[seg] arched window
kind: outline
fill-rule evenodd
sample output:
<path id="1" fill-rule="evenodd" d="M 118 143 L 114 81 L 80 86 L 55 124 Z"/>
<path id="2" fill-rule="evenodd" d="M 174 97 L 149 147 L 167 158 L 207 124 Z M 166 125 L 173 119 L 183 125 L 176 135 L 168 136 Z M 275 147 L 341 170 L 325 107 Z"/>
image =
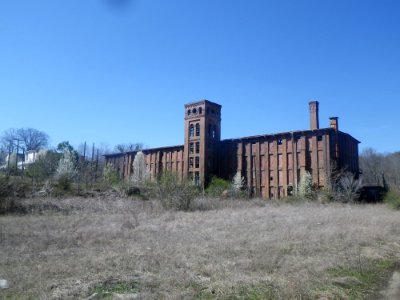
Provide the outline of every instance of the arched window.
<path id="1" fill-rule="evenodd" d="M 200 124 L 197 123 L 196 126 L 196 136 L 200 136 Z"/>
<path id="2" fill-rule="evenodd" d="M 192 123 L 189 128 L 189 137 L 193 137 L 194 135 L 194 126 Z"/>
<path id="3" fill-rule="evenodd" d="M 199 114 L 202 114 L 202 107 L 199 107 Z"/>
<path id="4" fill-rule="evenodd" d="M 187 111 L 187 115 L 190 115 L 191 114 L 191 110 L 189 108 Z"/>
<path id="5" fill-rule="evenodd" d="M 192 113 L 195 114 L 197 113 L 197 109 L 195 108 L 193 108 Z"/>

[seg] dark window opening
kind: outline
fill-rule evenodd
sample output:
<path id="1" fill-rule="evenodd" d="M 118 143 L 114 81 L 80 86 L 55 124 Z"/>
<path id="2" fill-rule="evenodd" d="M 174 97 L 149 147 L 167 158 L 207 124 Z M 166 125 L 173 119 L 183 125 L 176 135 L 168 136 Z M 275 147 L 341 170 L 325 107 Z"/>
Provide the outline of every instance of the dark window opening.
<path id="1" fill-rule="evenodd" d="M 197 109 L 195 108 L 193 108 L 192 113 L 195 114 L 197 113 Z"/>
<path id="2" fill-rule="evenodd" d="M 191 110 L 189 108 L 187 111 L 188 116 L 189 115 L 191 114 Z"/>
<path id="3" fill-rule="evenodd" d="M 270 180 L 271 181 L 273 181 L 273 177 L 271 175 Z"/>
<path id="4" fill-rule="evenodd" d="M 202 107 L 199 107 L 199 114 L 202 114 Z"/>
<path id="5" fill-rule="evenodd" d="M 194 152 L 194 145 L 195 144 L 191 143 L 189 145 L 189 150 L 190 154 L 193 154 Z"/>
<path id="6" fill-rule="evenodd" d="M 293 195 L 293 186 L 288 186 L 287 191 L 288 191 L 288 195 L 291 196 Z"/>
<path id="7" fill-rule="evenodd" d="M 194 135 L 194 126 L 192 123 L 189 128 L 189 137 L 193 137 Z"/>
<path id="8" fill-rule="evenodd" d="M 191 158 L 193 157 L 189 158 L 189 168 L 193 168 L 193 158 Z"/>
<path id="9" fill-rule="evenodd" d="M 195 157 L 195 168 L 199 168 L 199 157 Z"/>
<path id="10" fill-rule="evenodd" d="M 282 139 L 280 137 L 277 142 L 279 144 L 277 145 L 282 145 Z"/>
<path id="11" fill-rule="evenodd" d="M 322 138 L 322 136 L 318 136 L 317 139 L 318 141 L 322 141 L 323 136 Z"/>
<path id="12" fill-rule="evenodd" d="M 200 152 L 200 143 L 198 142 L 196 142 L 196 146 L 195 150 L 197 154 Z"/>
<path id="13" fill-rule="evenodd" d="M 200 184 L 200 176 L 199 172 L 195 172 L 194 182 L 196 186 L 199 186 Z"/>
<path id="14" fill-rule="evenodd" d="M 196 126 L 196 136 L 200 136 L 200 124 L 197 123 Z"/>

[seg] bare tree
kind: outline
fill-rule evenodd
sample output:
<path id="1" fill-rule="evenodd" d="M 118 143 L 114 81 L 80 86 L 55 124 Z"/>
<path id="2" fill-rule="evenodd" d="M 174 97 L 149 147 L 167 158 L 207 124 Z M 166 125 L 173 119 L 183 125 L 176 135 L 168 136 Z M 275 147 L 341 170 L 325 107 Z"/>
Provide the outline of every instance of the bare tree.
<path id="1" fill-rule="evenodd" d="M 10 128 L 3 133 L 0 139 L 0 145 L 1 149 L 5 152 L 14 152 L 18 145 L 23 148 L 27 151 L 31 150 L 35 150 L 37 151 L 47 146 L 48 145 L 49 137 L 46 133 L 33 128 L 22 128 L 18 129 Z"/>
<path id="2" fill-rule="evenodd" d="M 37 151 L 47 146 L 48 145 L 49 137 L 46 133 L 43 132 L 33 128 L 22 128 L 17 130 L 17 133 L 18 139 L 22 140 L 26 151 L 32 150 L 36 150 Z"/>
<path id="3" fill-rule="evenodd" d="M 349 172 L 344 172 L 340 177 L 336 192 L 338 197 L 339 197 L 342 202 L 353 202 L 357 200 L 359 196 L 360 191 L 363 185 L 362 180 L 355 177 L 355 175 Z"/>
<path id="4" fill-rule="evenodd" d="M 9 152 L 13 152 L 16 147 L 16 142 L 18 139 L 18 134 L 16 129 L 11 128 L 5 131 L 4 131 L 0 139 L 0 146 L 2 150 L 3 151 L 7 153 Z"/>
<path id="5" fill-rule="evenodd" d="M 123 144 L 118 144 L 114 147 L 115 151 L 122 153 L 133 151 L 138 151 L 143 149 L 144 147 L 142 143 L 121 143 Z"/>
<path id="6" fill-rule="evenodd" d="M 360 161 L 360 167 L 362 174 L 363 181 L 367 184 L 372 185 L 383 185 L 382 179 L 382 175 L 384 172 L 384 163 L 385 157 L 372 148 L 367 148 L 363 150 L 360 156 L 359 163 Z"/>
<path id="7" fill-rule="evenodd" d="M 361 153 L 360 158 L 360 168 L 362 172 L 362 177 L 364 182 L 368 185 L 379 185 L 383 187 L 387 187 L 392 190 L 396 190 L 400 192 L 400 152 L 388 153 L 382 154 L 378 152 L 371 148 L 367 148 Z"/>

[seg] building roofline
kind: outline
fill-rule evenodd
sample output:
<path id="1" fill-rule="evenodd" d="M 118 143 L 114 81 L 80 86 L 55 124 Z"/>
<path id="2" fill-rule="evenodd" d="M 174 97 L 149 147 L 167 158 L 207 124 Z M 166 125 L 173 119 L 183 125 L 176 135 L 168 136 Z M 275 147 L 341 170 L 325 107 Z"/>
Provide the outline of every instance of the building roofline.
<path id="1" fill-rule="evenodd" d="M 164 147 L 150 148 L 139 150 L 130 151 L 124 152 L 115 153 L 105 154 L 104 157 L 120 156 L 120 155 L 136 153 L 141 151 L 143 152 L 158 151 L 164 149 L 169 149 L 184 148 L 184 145 L 178 145 L 174 146 L 168 146 Z"/>
<path id="2" fill-rule="evenodd" d="M 311 130 L 312 129 L 304 130 L 291 131 L 285 132 L 281 132 L 268 134 L 264 134 L 234 138 L 230 138 L 221 140 L 221 142 L 225 142 L 239 140 L 247 140 L 256 139 L 262 137 L 267 137 L 280 136 L 291 135 L 308 133 L 319 132 L 332 132 L 335 130 L 332 128 L 327 127 L 329 128 L 323 128 Z M 361 143 L 360 142 L 349 134 L 339 131 L 339 133 L 344 134 L 349 136 L 359 143 Z"/>
<path id="3" fill-rule="evenodd" d="M 334 132 L 334 128 L 323 128 L 312 130 L 302 130 L 283 132 L 274 133 L 268 134 L 264 134 L 234 138 L 229 138 L 221 140 L 220 142 L 225 142 L 241 140 L 249 140 L 264 137 L 264 138 L 269 137 L 302 134 L 306 133 L 323 132 Z M 171 146 L 152 148 L 145 149 L 125 152 L 121 153 L 117 153 L 105 154 L 104 157 L 109 157 L 118 156 L 140 152 L 140 151 L 145 152 L 157 151 L 169 149 L 184 148 L 184 145 L 174 145 L 176 146 Z M 359 141 L 349 134 L 341 131 L 338 132 L 341 134 L 346 135 L 354 139 L 358 143 L 362 143 Z"/>
<path id="4" fill-rule="evenodd" d="M 339 130 L 339 133 L 345 135 L 346 135 L 352 138 L 359 144 L 362 143 L 360 141 L 355 138 L 351 135 L 347 133 L 343 132 Z"/>
<path id="5" fill-rule="evenodd" d="M 202 104 L 209 104 L 217 106 L 221 108 L 222 106 L 220 104 L 210 101 L 206 99 L 202 99 L 202 100 L 192 102 L 184 104 L 185 108 L 189 106 L 197 105 Z"/>

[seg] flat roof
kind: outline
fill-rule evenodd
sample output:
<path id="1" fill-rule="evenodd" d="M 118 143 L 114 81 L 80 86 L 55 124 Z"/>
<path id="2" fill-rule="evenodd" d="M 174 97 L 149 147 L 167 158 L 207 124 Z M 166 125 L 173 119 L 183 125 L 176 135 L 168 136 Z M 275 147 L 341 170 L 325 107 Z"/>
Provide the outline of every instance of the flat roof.
<path id="1" fill-rule="evenodd" d="M 189 106 L 201 104 L 205 103 L 213 105 L 220 107 L 223 107 L 220 104 L 210 101 L 206 99 L 203 99 L 198 101 L 187 103 L 183 106 L 185 106 L 185 108 Z"/>
<path id="2" fill-rule="evenodd" d="M 323 132 L 327 132 L 334 131 L 334 129 L 329 127 L 327 128 L 323 128 L 311 130 L 302 130 L 283 132 L 267 134 L 263 134 L 236 138 L 230 138 L 221 140 L 220 142 L 227 142 L 231 141 L 231 142 L 239 140 L 249 140 L 254 139 L 263 138 L 274 136 L 296 135 L 297 134 L 299 135 L 307 133 Z M 120 153 L 115 153 L 103 155 L 108 157 L 113 156 L 119 156 L 124 154 L 135 153 L 141 151 L 145 152 L 156 151 L 160 150 L 165 149 L 184 148 L 184 145 L 178 145 L 174 146 L 170 146 L 153 148 L 131 151 Z M 360 142 L 349 134 L 341 131 L 338 132 L 341 134 L 346 135 L 352 138 L 359 143 L 361 143 Z"/>
<path id="3" fill-rule="evenodd" d="M 114 153 L 108 154 L 103 155 L 106 157 L 123 155 L 124 154 L 136 153 L 141 151 L 144 152 L 157 151 L 163 149 L 169 149 L 184 148 L 184 145 L 178 145 L 174 146 L 170 146 L 162 147 L 150 148 L 138 150 L 123 152 Z"/>

